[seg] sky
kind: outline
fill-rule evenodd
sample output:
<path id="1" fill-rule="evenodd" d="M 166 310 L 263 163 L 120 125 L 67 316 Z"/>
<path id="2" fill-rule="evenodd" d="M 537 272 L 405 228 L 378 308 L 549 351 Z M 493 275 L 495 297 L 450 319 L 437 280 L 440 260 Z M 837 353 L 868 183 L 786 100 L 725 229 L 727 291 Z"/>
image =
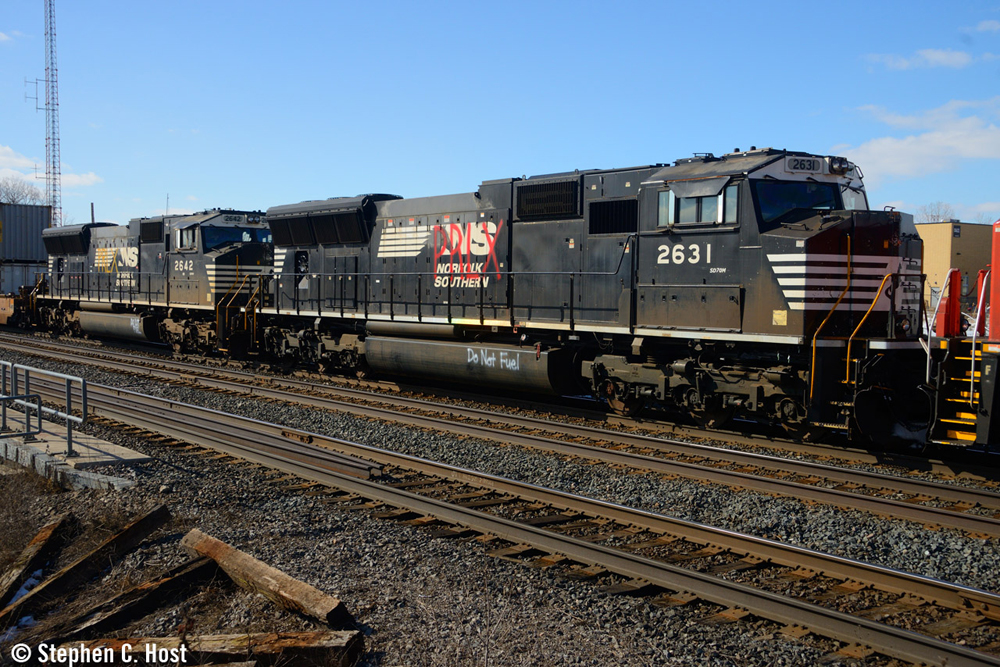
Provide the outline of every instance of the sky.
<path id="1" fill-rule="evenodd" d="M 1000 218 L 1000 0 L 953 3 L 885 0 L 876 2 L 557 2 L 338 2 L 211 0 L 158 2 L 55 0 L 64 223 L 88 223 L 93 201 L 97 219 L 123 223 L 136 217 L 224 208 L 256 210 L 305 200 L 386 192 L 411 197 L 474 191 L 482 180 L 573 170 L 668 163 L 693 154 L 766 146 L 848 157 L 863 169 L 872 209 L 888 205 L 913 213 L 935 202 L 946 202 L 962 220 L 988 222 Z M 25 177 L 45 189 L 45 112 L 36 110 L 34 81 L 46 78 L 43 0 L 0 0 L 0 176 Z M 44 105 L 44 80 L 37 92 Z"/>

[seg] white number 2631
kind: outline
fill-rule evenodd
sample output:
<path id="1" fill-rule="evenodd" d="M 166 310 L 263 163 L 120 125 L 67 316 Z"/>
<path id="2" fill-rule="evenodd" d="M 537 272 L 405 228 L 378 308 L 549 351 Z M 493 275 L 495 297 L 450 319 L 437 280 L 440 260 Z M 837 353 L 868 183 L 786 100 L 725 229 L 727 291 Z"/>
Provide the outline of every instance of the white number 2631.
<path id="1" fill-rule="evenodd" d="M 666 244 L 658 246 L 657 264 L 682 264 L 686 262 L 692 264 L 696 264 L 701 263 L 710 264 L 712 260 L 712 247 L 709 242 L 703 246 L 698 244 L 691 244 L 686 246 L 683 244 L 676 244 L 672 245 Z"/>

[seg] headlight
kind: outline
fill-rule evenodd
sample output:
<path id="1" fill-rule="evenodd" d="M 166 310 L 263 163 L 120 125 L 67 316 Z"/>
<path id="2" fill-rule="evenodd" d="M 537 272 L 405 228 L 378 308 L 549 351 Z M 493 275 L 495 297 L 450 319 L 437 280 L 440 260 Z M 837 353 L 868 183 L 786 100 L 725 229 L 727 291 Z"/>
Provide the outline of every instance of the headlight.
<path id="1" fill-rule="evenodd" d="M 899 323 L 899 327 L 901 331 L 905 334 L 909 333 L 911 329 L 911 323 L 907 318 L 903 318 Z"/>
<path id="2" fill-rule="evenodd" d="M 831 172 L 838 173 L 846 173 L 852 166 L 850 162 L 846 158 L 840 157 L 835 157 L 830 159 L 830 166 Z"/>

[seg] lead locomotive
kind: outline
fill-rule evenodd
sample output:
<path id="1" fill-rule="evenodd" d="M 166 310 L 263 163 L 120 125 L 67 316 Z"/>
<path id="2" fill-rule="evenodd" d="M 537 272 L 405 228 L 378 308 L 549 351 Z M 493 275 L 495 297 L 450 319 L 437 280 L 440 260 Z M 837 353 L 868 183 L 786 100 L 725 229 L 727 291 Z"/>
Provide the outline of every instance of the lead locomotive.
<path id="1" fill-rule="evenodd" d="M 544 393 L 592 392 L 626 414 L 651 404 L 683 412 L 710 426 L 738 419 L 778 424 L 797 431 L 845 431 L 878 439 L 894 436 L 923 440 L 928 401 L 919 390 L 925 356 L 918 339 L 922 319 L 921 245 L 910 215 L 869 209 L 859 170 L 844 158 L 766 149 L 678 160 L 674 164 L 485 181 L 472 193 L 411 199 L 375 194 L 272 207 L 266 216 L 273 238 L 273 268 L 245 270 L 268 253 L 237 242 L 228 252 L 249 252 L 241 274 L 230 257 L 223 285 L 216 267 L 215 296 L 193 303 L 148 302 L 140 283 L 125 286 L 126 300 L 109 295 L 119 314 L 152 319 L 151 327 L 162 339 L 187 347 L 195 343 L 349 370 Z M 139 273 L 164 269 L 152 258 L 164 251 L 171 260 L 180 249 L 138 238 Z M 86 306 L 50 279 L 49 299 L 62 299 L 60 309 Z M 194 249 L 205 246 L 208 221 L 195 222 Z"/>

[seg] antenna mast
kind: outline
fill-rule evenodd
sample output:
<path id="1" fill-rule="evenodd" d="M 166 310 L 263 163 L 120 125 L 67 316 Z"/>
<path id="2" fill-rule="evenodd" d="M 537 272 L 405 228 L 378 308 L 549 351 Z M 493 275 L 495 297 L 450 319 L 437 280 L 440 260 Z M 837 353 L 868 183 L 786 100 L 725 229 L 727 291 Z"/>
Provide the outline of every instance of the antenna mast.
<path id="1" fill-rule="evenodd" d="M 51 209 L 51 226 L 62 226 L 61 194 L 61 169 L 58 106 L 58 94 L 55 15 L 54 0 L 45 0 L 45 21 L 46 67 L 45 75 L 46 89 L 46 198 Z"/>

